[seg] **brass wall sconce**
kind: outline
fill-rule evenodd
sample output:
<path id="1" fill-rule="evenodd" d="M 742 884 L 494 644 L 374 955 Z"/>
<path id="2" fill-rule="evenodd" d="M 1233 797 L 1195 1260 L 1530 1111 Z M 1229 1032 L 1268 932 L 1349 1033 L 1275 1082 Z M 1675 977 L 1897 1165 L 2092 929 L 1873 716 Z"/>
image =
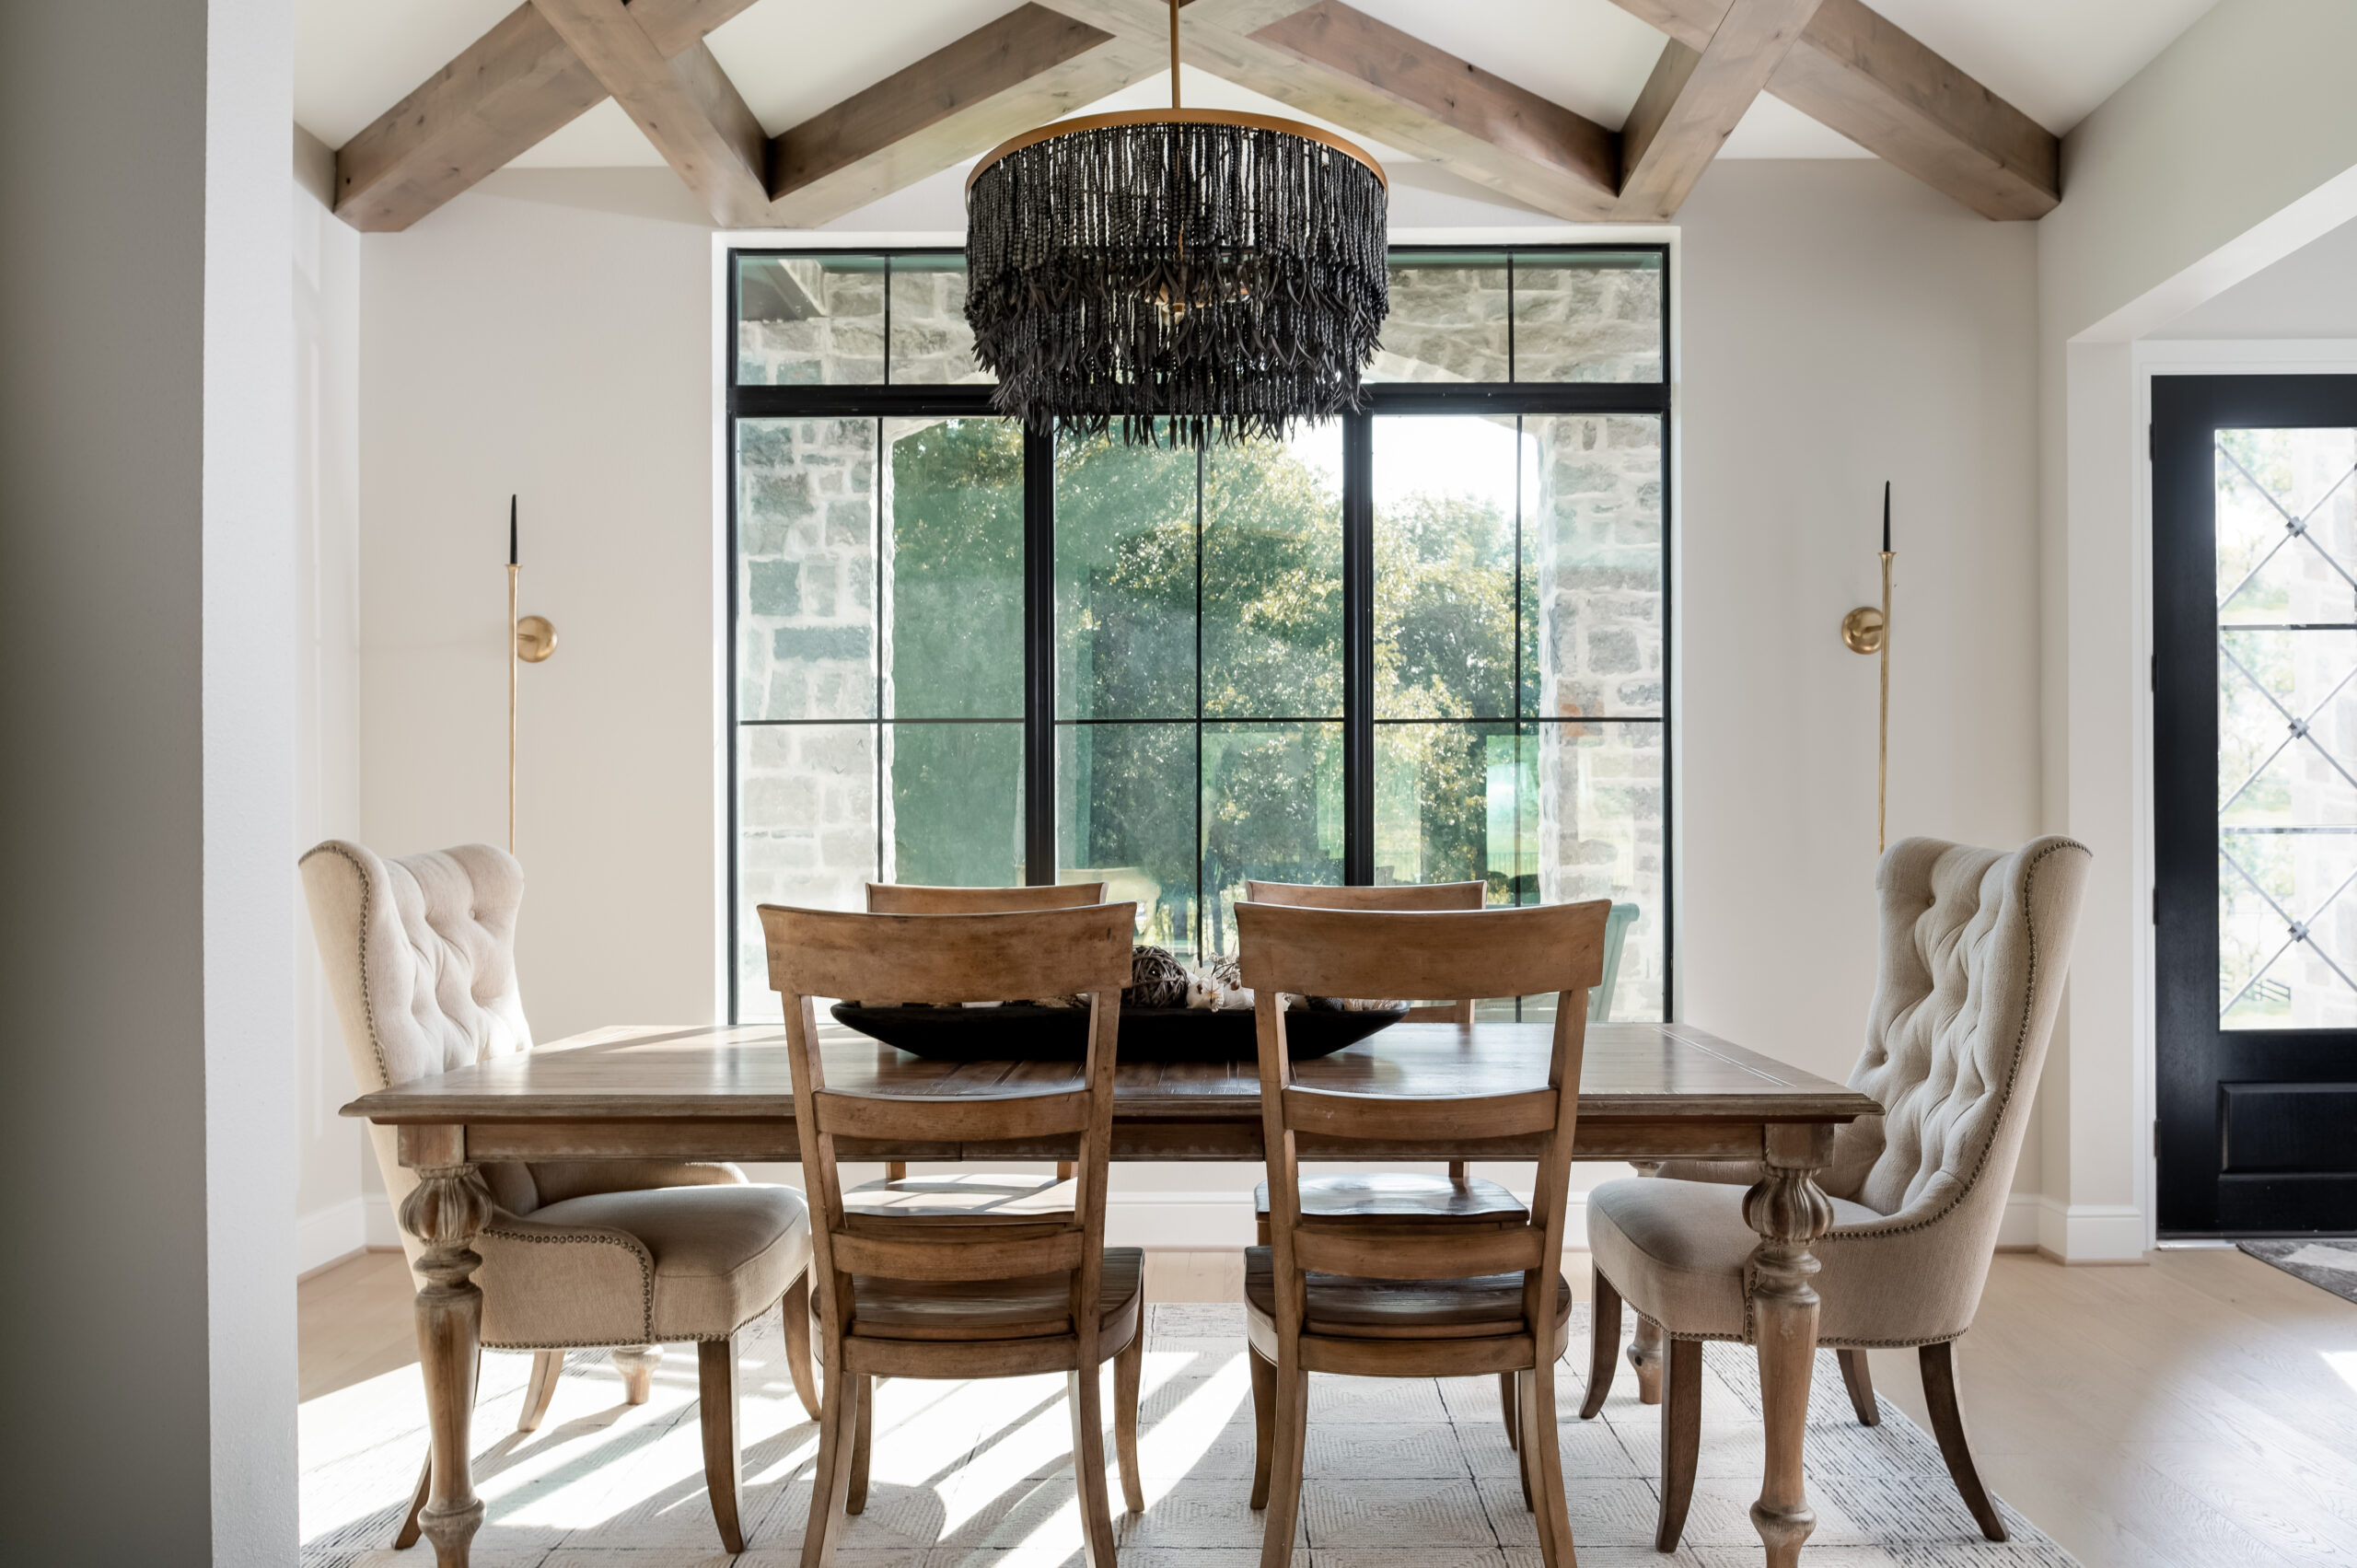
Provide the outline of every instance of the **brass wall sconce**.
<path id="1" fill-rule="evenodd" d="M 1880 656 L 1880 699 L 1877 779 L 1877 855 L 1887 847 L 1887 756 L 1890 675 L 1889 652 L 1894 552 L 1891 548 L 1890 521 L 1890 485 L 1886 482 L 1882 547 L 1879 555 L 1881 580 L 1881 605 L 1856 606 L 1845 614 L 1840 623 L 1841 641 L 1852 653 Z"/>
<path id="2" fill-rule="evenodd" d="M 557 645 L 557 633 L 551 621 L 540 615 L 518 616 L 518 584 L 520 573 L 517 505 L 517 498 L 511 494 L 510 552 L 506 567 L 510 627 L 508 759 L 507 794 L 509 854 L 514 854 L 517 846 L 517 797 L 520 692 L 518 676 L 520 663 L 540 664 L 552 656 Z"/>

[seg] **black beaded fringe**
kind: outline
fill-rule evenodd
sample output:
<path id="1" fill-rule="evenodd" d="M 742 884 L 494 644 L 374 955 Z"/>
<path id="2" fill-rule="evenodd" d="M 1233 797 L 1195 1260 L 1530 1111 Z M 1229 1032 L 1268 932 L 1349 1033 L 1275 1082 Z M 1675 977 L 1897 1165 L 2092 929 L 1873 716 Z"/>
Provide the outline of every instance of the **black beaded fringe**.
<path id="1" fill-rule="evenodd" d="M 1367 166 L 1317 141 L 1280 131 L 1229 123 L 1158 122 L 1074 131 L 1015 150 L 986 168 L 969 190 L 967 314 L 979 363 L 1000 378 L 993 406 L 1039 433 L 1053 425 L 1092 436 L 1115 427 L 1130 445 L 1189 445 L 1286 436 L 1298 421 L 1318 422 L 1363 407 L 1360 384 L 1387 311 L 1385 186 Z"/>

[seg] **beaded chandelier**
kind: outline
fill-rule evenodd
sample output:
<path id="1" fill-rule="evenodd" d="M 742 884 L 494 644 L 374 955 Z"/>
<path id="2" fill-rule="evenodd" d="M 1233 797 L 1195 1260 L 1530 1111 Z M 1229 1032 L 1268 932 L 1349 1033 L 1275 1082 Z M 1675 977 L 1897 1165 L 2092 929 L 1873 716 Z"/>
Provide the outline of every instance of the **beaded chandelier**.
<path id="1" fill-rule="evenodd" d="M 1000 145 L 982 159 L 968 181 L 968 305 L 978 362 L 999 377 L 993 406 L 1038 433 L 1058 426 L 1089 436 L 1115 429 L 1131 445 L 1189 445 L 1286 436 L 1298 421 L 1319 422 L 1363 406 L 1359 385 L 1387 311 L 1387 180 L 1369 154 L 1297 121 L 1178 108 L 1177 0 L 1171 32 L 1173 108 L 1086 117 L 1045 126 Z"/>

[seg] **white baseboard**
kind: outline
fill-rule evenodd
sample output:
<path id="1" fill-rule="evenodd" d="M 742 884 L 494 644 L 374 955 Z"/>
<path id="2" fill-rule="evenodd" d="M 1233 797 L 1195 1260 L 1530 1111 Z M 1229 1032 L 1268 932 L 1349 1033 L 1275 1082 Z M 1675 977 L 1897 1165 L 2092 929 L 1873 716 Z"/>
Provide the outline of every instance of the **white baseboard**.
<path id="1" fill-rule="evenodd" d="M 1255 1227 L 1251 1191 L 1113 1191 L 1107 1194 L 1106 1240 L 1109 1245 L 1178 1249 L 1235 1249 L 1253 1245 Z"/>
<path id="2" fill-rule="evenodd" d="M 367 1192 L 360 1199 L 365 1210 L 364 1244 L 371 1249 L 400 1249 L 402 1244 L 398 1224 L 387 1196 L 380 1192 Z"/>
<path id="3" fill-rule="evenodd" d="M 296 1263 L 299 1277 L 362 1250 L 367 1243 L 364 1199 L 357 1195 L 297 1216 Z"/>
<path id="4" fill-rule="evenodd" d="M 2040 1244 L 2040 1219 L 2046 1201 L 2038 1194 L 2014 1193 L 2010 1196 L 2003 1214 L 1997 1243 L 1999 1249 L 2019 1250 L 2035 1249 Z"/>
<path id="5" fill-rule="evenodd" d="M 2143 1261 L 2145 1253 L 2145 1221 L 2141 1208 L 2131 1204 L 2066 1204 L 2053 1198 L 2038 1199 L 2037 1249 L 2062 1261 L 2074 1264 L 2131 1263 Z"/>

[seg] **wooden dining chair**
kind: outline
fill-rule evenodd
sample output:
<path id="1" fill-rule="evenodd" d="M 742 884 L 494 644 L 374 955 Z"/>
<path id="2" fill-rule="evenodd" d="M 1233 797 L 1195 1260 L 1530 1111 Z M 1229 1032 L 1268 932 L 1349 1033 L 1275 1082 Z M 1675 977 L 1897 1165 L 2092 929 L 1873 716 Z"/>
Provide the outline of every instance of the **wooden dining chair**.
<path id="1" fill-rule="evenodd" d="M 845 1195 L 855 1205 L 889 1206 L 899 1213 L 981 1212 L 993 1208 L 1020 1207 L 1074 1174 L 1071 1162 L 1057 1162 L 1053 1178 L 1009 1173 L 964 1173 L 953 1178 L 909 1178 L 907 1162 L 888 1161 L 883 1182 L 864 1184 Z M 1104 903 L 1108 886 L 1102 881 L 1001 887 L 945 886 L 866 882 L 866 912 L 880 914 L 963 914 L 1064 909 Z"/>
<path id="2" fill-rule="evenodd" d="M 481 1258 L 471 1281 L 482 1292 L 481 1344 L 535 1353 L 517 1431 L 535 1431 L 547 1412 L 569 1351 L 610 1346 L 628 1404 L 645 1403 L 665 1342 L 697 1343 L 706 1485 L 717 1531 L 728 1551 L 741 1551 L 736 1337 L 752 1319 L 782 1307 L 790 1376 L 811 1416 L 820 1413 L 809 1357 L 807 1294 L 810 1226 L 802 1197 L 788 1187 L 749 1183 L 733 1164 L 643 1159 L 483 1164 L 480 1175 L 495 1207 L 471 1245 Z M 299 863 L 314 931 L 357 1086 L 365 1092 L 534 1049 L 517 980 L 514 940 L 525 878 L 517 860 L 482 843 L 389 860 L 354 842 L 329 840 L 308 852 Z M 419 1184 L 418 1173 L 401 1163 L 391 1125 L 368 1130 L 395 1213 Z M 422 1474 L 393 1546 L 404 1550 L 418 1539 L 429 1478 Z M 414 1271 L 424 1245 L 405 1230 L 401 1237 Z"/>
<path id="3" fill-rule="evenodd" d="M 1880 1421 L 1864 1355 L 1867 1348 L 1917 1348 L 1933 1430 L 1959 1495 L 1988 1539 L 2005 1540 L 2005 1526 L 1976 1471 L 1956 1399 L 1952 1344 L 1969 1329 L 1989 1269 L 2067 971 L 2092 856 L 2073 840 L 2047 836 L 2006 853 L 1915 837 L 1892 845 L 1879 864 L 1880 964 L 1863 1053 L 1848 1082 L 1882 1104 L 1885 1113 L 1842 1125 L 1820 1183 L 1833 1223 L 1815 1243 L 1820 1347 L 1835 1349 L 1859 1422 Z M 1668 1337 L 1661 1359 L 1662 1471 L 1655 1549 L 1676 1551 L 1692 1494 L 1701 1431 L 1702 1342 L 1752 1340 L 1750 1262 L 1759 1237 L 1745 1216 L 1746 1191 L 1766 1174 L 1760 1166 L 1731 1161 L 1667 1161 L 1657 1176 L 1604 1183 L 1588 1195 L 1587 1229 L 1596 1278 L 1589 1380 L 1581 1417 L 1601 1411 L 1617 1365 L 1623 1300 Z"/>
<path id="4" fill-rule="evenodd" d="M 1336 1223 L 1357 1222 L 1389 1225 L 1422 1223 L 1480 1229 L 1504 1228 L 1527 1223 L 1525 1204 L 1503 1185 L 1470 1176 L 1466 1160 L 1449 1160 L 1445 1176 L 1399 1171 L 1352 1172 L 1304 1178 L 1301 1184 L 1302 1211 Z M 1484 908 L 1488 887 L 1481 881 L 1373 886 L 1306 885 L 1252 880 L 1246 884 L 1250 901 L 1295 907 L 1391 912 L 1478 910 Z M 1400 1021 L 1450 1023 L 1468 1029 L 1474 1021 L 1475 999 L 1468 998 L 1436 1005 L 1411 1005 Z M 1519 1441 L 1515 1375 L 1499 1375 L 1501 1411 L 1510 1445 Z M 1270 1246 L 1270 1185 L 1264 1180 L 1255 1188 L 1257 1244 Z M 1266 1494 L 1268 1469 L 1264 1454 L 1256 1457 L 1254 1506 L 1260 1506 Z M 1274 1376 L 1268 1365 L 1255 1360 L 1251 1371 L 1257 1379 Z"/>
<path id="5" fill-rule="evenodd" d="M 860 914 L 761 906 L 772 981 L 784 1001 L 801 1158 L 815 1217 L 813 1277 L 826 1368 L 818 1458 L 802 1568 L 824 1568 L 865 1479 L 860 1434 L 872 1424 L 872 1377 L 957 1379 L 1066 1372 L 1084 1545 L 1090 1568 L 1116 1568 L 1103 1449 L 1099 1367 L 1116 1361 L 1116 1437 L 1128 1507 L 1144 1509 L 1136 1457 L 1136 1408 L 1143 1345 L 1143 1249 L 1102 1246 L 1120 992 L 1130 976 L 1134 906 L 1127 903 L 1028 912 L 946 915 Z M 818 1040 L 814 996 L 878 996 L 938 1005 L 1069 994 L 1089 996 L 1088 1050 L 1076 1073 L 1061 1063 L 1039 1063 L 1022 1091 L 964 1096 L 887 1096 L 830 1088 Z M 1031 1214 L 1025 1221 L 865 1214 L 846 1207 L 838 1164 L 879 1142 L 1069 1147 L 1076 1171 L 1069 1210 Z"/>
<path id="6" fill-rule="evenodd" d="M 1268 1399 L 1256 1398 L 1256 1442 L 1270 1458 L 1262 1568 L 1288 1568 L 1301 1496 L 1309 1373 L 1410 1377 L 1510 1374 L 1516 1377 L 1521 1477 L 1548 1568 L 1572 1568 L 1573 1555 L 1555 1421 L 1554 1375 L 1573 1303 L 1561 1272 L 1571 1156 L 1587 1015 L 1585 993 L 1599 981 L 1608 902 L 1416 913 L 1317 909 L 1245 900 L 1236 906 L 1242 981 L 1254 992 L 1272 1243 L 1247 1251 L 1246 1295 L 1250 1353 L 1271 1365 Z M 1551 993 L 1557 1000 L 1547 1080 L 1504 1092 L 1436 1098 L 1305 1087 L 1294 1083 L 1282 1004 L 1285 994 L 1467 998 Z M 1388 1225 L 1307 1211 L 1302 1200 L 1301 1157 L 1348 1157 L 1352 1148 L 1536 1137 L 1538 1146 L 1533 1202 L 1519 1223 L 1482 1229 L 1417 1223 Z"/>

